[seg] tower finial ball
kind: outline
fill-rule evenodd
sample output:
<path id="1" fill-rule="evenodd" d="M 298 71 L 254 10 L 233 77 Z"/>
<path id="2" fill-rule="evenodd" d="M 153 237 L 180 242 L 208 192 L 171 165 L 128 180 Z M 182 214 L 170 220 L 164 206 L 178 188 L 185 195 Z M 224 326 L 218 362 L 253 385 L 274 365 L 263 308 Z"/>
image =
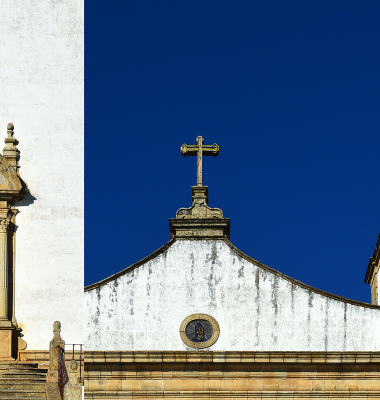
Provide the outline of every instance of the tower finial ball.
<path id="1" fill-rule="evenodd" d="M 7 130 L 12 130 L 13 132 L 14 128 L 14 124 L 12 123 L 8 123 L 7 128 Z"/>

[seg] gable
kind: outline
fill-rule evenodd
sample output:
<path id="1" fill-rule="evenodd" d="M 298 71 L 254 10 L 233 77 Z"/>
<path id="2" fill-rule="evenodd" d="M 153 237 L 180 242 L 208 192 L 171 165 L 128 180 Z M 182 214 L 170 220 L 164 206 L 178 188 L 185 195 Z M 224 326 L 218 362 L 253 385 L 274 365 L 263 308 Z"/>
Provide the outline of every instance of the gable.
<path id="1" fill-rule="evenodd" d="M 182 341 L 179 331 L 183 320 L 193 314 L 206 314 L 215 319 L 220 327 L 219 339 L 206 350 L 229 351 L 353 351 L 364 350 L 379 351 L 380 339 L 371 333 L 380 328 L 380 308 L 363 303 L 351 301 L 318 291 L 277 272 L 244 255 L 226 240 L 206 240 L 174 240 L 137 266 L 132 266 L 109 279 L 86 288 L 85 297 L 88 317 L 86 346 L 88 350 L 193 350 Z M 359 323 L 362 328 L 359 333 L 356 329 Z"/>

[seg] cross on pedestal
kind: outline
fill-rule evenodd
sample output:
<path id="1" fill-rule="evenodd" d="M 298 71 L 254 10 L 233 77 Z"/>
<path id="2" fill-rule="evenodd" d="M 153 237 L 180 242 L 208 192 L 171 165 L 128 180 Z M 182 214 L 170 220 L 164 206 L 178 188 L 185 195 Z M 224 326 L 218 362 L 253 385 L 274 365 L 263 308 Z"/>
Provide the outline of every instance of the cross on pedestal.
<path id="1" fill-rule="evenodd" d="M 197 155 L 198 161 L 198 169 L 197 182 L 197 186 L 202 186 L 202 156 L 210 156 L 217 157 L 219 153 L 219 146 L 215 143 L 212 145 L 204 145 L 204 140 L 202 136 L 198 136 L 196 139 L 196 145 L 191 145 L 183 144 L 181 147 L 181 153 L 184 157 L 189 156 L 193 156 Z"/>

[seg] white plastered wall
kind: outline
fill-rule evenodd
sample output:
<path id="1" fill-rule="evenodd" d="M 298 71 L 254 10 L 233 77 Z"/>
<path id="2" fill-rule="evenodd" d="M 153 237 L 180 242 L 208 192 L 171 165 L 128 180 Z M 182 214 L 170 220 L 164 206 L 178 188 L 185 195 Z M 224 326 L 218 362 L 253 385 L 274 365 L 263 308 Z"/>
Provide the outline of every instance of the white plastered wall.
<path id="1" fill-rule="evenodd" d="M 16 318 L 28 345 L 27 349 L 47 349 L 52 338 L 52 325 L 55 320 L 62 321 L 62 338 L 68 343 L 83 343 L 83 297 L 84 273 L 83 256 L 84 214 L 83 210 L 84 192 L 84 13 L 83 0 L 1 0 L 0 5 L 0 69 L 1 79 L 0 102 L 0 139 L 6 137 L 7 122 L 13 122 L 15 126 L 15 136 L 19 141 L 21 176 L 30 190 L 30 195 L 16 206 L 20 212 L 17 217 L 16 250 Z"/>
<path id="2" fill-rule="evenodd" d="M 204 313 L 214 317 L 220 326 L 220 336 L 216 343 L 206 350 L 229 351 L 380 351 L 380 309 L 350 304 L 318 293 L 308 288 L 297 285 L 249 261 L 230 248 L 223 240 L 178 240 L 165 251 L 147 262 L 109 282 L 85 292 L 87 327 L 86 350 L 124 350 L 195 350 L 183 344 L 179 332 L 181 322 L 191 314 Z"/>

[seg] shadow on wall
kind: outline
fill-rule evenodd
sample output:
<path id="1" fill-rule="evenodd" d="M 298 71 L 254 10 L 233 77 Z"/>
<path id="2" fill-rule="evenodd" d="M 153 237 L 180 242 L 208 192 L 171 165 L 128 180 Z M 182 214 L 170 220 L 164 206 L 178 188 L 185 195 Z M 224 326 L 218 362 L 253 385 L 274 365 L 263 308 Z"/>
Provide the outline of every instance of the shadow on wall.
<path id="1" fill-rule="evenodd" d="M 35 199 L 36 200 L 38 199 L 32 195 L 30 191 L 28 191 L 25 195 L 23 199 L 15 204 L 16 207 L 19 207 L 28 206 L 34 203 Z"/>
<path id="2" fill-rule="evenodd" d="M 16 208 L 21 207 L 28 206 L 32 204 L 34 204 L 35 200 L 37 200 L 37 198 L 33 196 L 30 192 L 31 191 L 27 191 L 23 199 L 15 204 Z M 16 223 L 14 227 L 15 231 L 16 232 L 17 232 L 18 226 Z M 18 214 L 22 211 L 18 210 Z"/>

